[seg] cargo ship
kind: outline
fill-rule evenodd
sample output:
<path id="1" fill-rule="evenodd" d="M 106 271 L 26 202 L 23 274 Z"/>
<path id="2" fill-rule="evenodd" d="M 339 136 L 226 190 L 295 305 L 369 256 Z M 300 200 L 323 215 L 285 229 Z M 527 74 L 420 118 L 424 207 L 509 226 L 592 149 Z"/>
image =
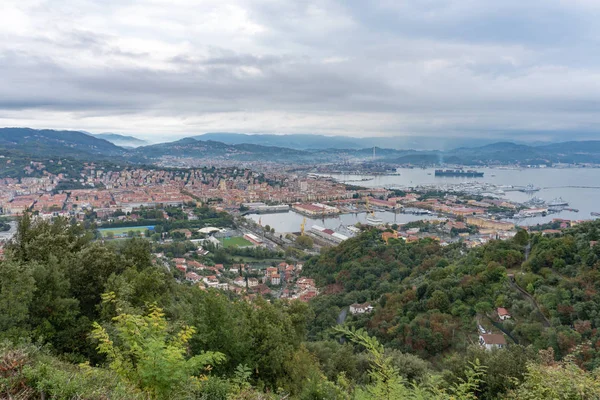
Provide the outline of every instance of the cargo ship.
<path id="1" fill-rule="evenodd" d="M 435 176 L 459 177 L 483 177 L 485 173 L 472 170 L 464 170 L 460 169 L 452 170 L 449 169 L 445 170 L 444 170 L 439 169 L 435 170 Z"/>

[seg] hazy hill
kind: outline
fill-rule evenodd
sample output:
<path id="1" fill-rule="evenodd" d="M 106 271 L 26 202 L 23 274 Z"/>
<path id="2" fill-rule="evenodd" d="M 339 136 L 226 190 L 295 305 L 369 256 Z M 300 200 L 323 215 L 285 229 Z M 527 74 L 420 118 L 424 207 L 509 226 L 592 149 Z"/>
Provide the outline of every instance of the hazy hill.
<path id="1" fill-rule="evenodd" d="M 572 141 L 557 143 L 549 144 L 541 146 L 537 146 L 536 149 L 549 152 L 564 153 L 574 153 L 595 154 L 600 153 L 600 139 L 595 141 Z"/>
<path id="2" fill-rule="evenodd" d="M 286 135 L 264 134 L 222 133 L 208 133 L 192 137 L 199 140 L 212 140 L 232 144 L 240 144 L 244 143 L 270 146 L 285 147 L 302 150 L 315 150 L 334 149 L 357 150 L 376 147 L 391 149 L 447 150 L 462 146 L 478 146 L 493 143 L 494 139 L 477 138 L 445 137 L 407 136 L 385 137 L 364 137 L 360 138 L 341 136 L 330 136 L 307 134 L 292 134 Z"/>
<path id="3" fill-rule="evenodd" d="M 566 162 L 567 163 L 587 163 L 591 162 L 596 163 L 600 162 L 600 141 L 587 141 L 583 142 L 563 142 L 540 146 L 533 146 L 523 145 L 507 142 L 502 142 L 476 148 L 461 148 L 445 153 L 448 155 L 453 155 L 460 158 L 465 162 L 485 162 L 490 161 L 511 163 L 516 162 L 529 164 Z"/>
<path id="4" fill-rule="evenodd" d="M 0 148 L 16 150 L 25 153 L 36 155 L 50 155 L 67 156 L 79 158 L 93 156 L 122 156 L 126 154 L 126 150 L 108 141 L 76 131 L 38 130 L 27 128 L 0 128 Z"/>
<path id="5" fill-rule="evenodd" d="M 118 146 L 123 147 L 127 147 L 134 148 L 142 146 L 149 145 L 149 142 L 132 136 L 128 136 L 114 133 L 103 133 L 99 134 L 92 135 L 98 138 L 106 140 Z"/>
<path id="6" fill-rule="evenodd" d="M 510 163 L 533 164 L 566 163 L 600 163 L 600 141 L 589 141 L 585 142 L 568 142 L 539 146 L 532 146 L 507 142 L 500 142 L 477 147 L 462 147 L 443 152 L 427 151 L 415 152 L 409 156 L 386 156 L 386 162 L 425 164 L 429 164 L 433 162 L 472 165 L 478 165 L 490 163 L 510 164 Z"/>
<path id="7" fill-rule="evenodd" d="M 141 147 L 136 149 L 132 153 L 137 159 L 144 158 L 149 159 L 167 156 L 221 159 L 228 159 L 244 161 L 277 161 L 281 162 L 288 161 L 301 160 L 312 156 L 309 152 L 287 148 L 249 144 L 240 144 L 232 145 L 210 140 L 206 141 L 202 141 L 191 138 L 185 138 L 178 141 Z"/>
<path id="8" fill-rule="evenodd" d="M 269 134 L 255 134 L 255 135 L 236 133 L 207 133 L 192 138 L 203 141 L 213 140 L 229 144 L 252 144 L 266 146 L 284 147 L 301 150 L 316 149 L 359 149 L 363 146 L 360 139 L 356 139 L 345 137 L 332 137 L 320 135 L 302 134 L 279 135 Z"/>

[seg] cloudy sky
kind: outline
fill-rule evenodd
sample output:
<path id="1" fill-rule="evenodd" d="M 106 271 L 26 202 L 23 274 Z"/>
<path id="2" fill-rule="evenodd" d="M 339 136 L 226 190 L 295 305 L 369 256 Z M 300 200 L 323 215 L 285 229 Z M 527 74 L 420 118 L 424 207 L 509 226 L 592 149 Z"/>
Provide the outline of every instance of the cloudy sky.
<path id="1" fill-rule="evenodd" d="M 142 0 L 3 0 L 0 15 L 0 125 L 128 133 L 158 140 L 214 131 L 284 133 L 314 133 L 355 136 L 427 136 L 504 137 L 525 140 L 546 140 L 552 138 L 600 138 L 600 23 L 600 0 L 344 0 Z"/>

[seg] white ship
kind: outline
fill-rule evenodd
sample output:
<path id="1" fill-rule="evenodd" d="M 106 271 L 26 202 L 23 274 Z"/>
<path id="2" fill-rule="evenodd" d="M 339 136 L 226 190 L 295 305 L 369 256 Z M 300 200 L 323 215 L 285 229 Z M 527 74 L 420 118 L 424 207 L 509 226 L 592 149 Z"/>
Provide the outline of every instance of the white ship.
<path id="1" fill-rule="evenodd" d="M 555 208 L 558 207 L 565 207 L 569 206 L 569 203 L 564 200 L 560 197 L 553 199 L 552 201 L 548 203 L 548 206 L 551 207 Z"/>
<path id="2" fill-rule="evenodd" d="M 541 206 L 545 205 L 545 201 L 538 197 L 534 197 L 529 200 L 530 201 L 525 202 L 525 205 L 532 206 Z"/>
<path id="3" fill-rule="evenodd" d="M 382 225 L 384 222 L 383 220 L 373 215 L 374 216 L 368 215 L 370 216 L 367 216 L 366 220 L 369 225 L 378 226 L 378 225 Z"/>

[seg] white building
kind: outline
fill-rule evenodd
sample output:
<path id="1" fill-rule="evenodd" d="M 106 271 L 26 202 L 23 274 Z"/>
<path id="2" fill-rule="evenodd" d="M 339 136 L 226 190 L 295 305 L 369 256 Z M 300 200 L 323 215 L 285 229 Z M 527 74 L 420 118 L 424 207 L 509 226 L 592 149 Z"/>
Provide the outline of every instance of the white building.
<path id="1" fill-rule="evenodd" d="M 274 274 L 270 277 L 271 283 L 271 285 L 280 285 L 281 283 L 280 275 L 278 274 Z"/>
<path id="2" fill-rule="evenodd" d="M 357 303 L 353 303 L 355 304 L 350 305 L 349 309 L 350 313 L 354 315 L 359 314 L 363 314 L 372 312 L 374 308 L 370 303 L 365 303 L 361 304 Z"/>
<path id="3" fill-rule="evenodd" d="M 233 283 L 238 286 L 243 287 L 247 286 L 246 285 L 245 279 L 242 277 L 236 277 Z"/>

